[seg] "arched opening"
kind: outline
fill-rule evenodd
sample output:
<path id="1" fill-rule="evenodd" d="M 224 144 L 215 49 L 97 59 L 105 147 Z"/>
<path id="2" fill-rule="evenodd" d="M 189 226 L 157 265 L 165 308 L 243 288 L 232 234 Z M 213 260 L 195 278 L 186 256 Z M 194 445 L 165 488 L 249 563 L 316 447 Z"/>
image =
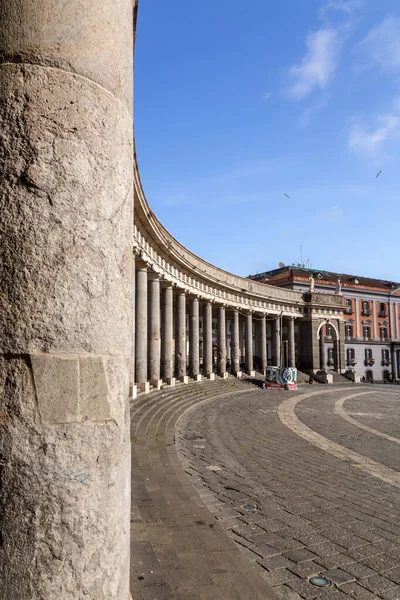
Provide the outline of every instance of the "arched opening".
<path id="1" fill-rule="evenodd" d="M 339 371 L 341 362 L 339 339 L 339 333 L 336 325 L 328 320 L 326 320 L 319 325 L 317 332 L 317 337 L 319 341 L 319 359 L 320 369 L 326 371 L 330 370 Z"/>
<path id="2" fill-rule="evenodd" d="M 367 370 L 366 373 L 366 379 L 368 383 L 373 383 L 373 372 L 371 370 Z"/>

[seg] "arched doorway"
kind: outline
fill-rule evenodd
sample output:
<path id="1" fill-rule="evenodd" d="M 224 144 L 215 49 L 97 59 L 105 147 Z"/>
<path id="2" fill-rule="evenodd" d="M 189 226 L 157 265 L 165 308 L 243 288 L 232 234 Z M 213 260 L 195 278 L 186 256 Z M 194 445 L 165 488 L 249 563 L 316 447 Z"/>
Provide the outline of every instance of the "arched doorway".
<path id="1" fill-rule="evenodd" d="M 367 370 L 366 373 L 366 381 L 369 383 L 373 383 L 373 372 L 371 370 Z"/>
<path id="2" fill-rule="evenodd" d="M 341 367 L 340 342 L 339 332 L 336 324 L 327 320 L 321 322 L 317 331 L 317 337 L 319 345 L 319 361 L 320 369 L 326 371 L 328 370 L 339 371 Z"/>

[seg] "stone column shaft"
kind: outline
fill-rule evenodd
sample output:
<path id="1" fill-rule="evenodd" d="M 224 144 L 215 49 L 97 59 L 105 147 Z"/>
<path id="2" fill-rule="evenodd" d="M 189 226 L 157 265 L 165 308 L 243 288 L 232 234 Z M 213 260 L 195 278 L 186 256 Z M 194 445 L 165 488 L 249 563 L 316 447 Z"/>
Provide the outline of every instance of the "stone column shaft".
<path id="1" fill-rule="evenodd" d="M 324 334 L 324 325 L 320 330 L 319 344 L 320 360 L 320 369 L 325 369 L 326 367 L 325 347 Z"/>
<path id="2" fill-rule="evenodd" d="M 246 372 L 251 375 L 255 374 L 254 373 L 253 366 L 253 338 L 252 317 L 252 313 L 248 313 L 245 318 L 245 364 Z"/>
<path id="3" fill-rule="evenodd" d="M 185 293 L 179 293 L 176 298 L 176 317 L 175 321 L 176 325 L 175 342 L 175 373 L 180 381 L 185 381 L 187 376 L 186 371 L 186 358 L 187 354 L 186 341 L 186 297 Z"/>
<path id="4" fill-rule="evenodd" d="M 197 380 L 201 380 L 199 369 L 199 301 L 196 297 L 190 300 L 189 327 L 189 369 L 191 377 Z"/>
<path id="5" fill-rule="evenodd" d="M 266 317 L 267 316 L 263 315 L 260 322 L 260 368 L 262 373 L 266 373 L 267 361 L 267 344 L 266 321 Z"/>
<path id="6" fill-rule="evenodd" d="M 237 310 L 234 310 L 231 325 L 231 359 L 232 371 L 235 376 L 240 376 L 240 358 L 239 335 L 239 314 Z"/>
<path id="7" fill-rule="evenodd" d="M 203 369 L 204 375 L 210 378 L 213 374 L 212 340 L 212 306 L 210 302 L 205 302 L 203 306 Z"/>
<path id="8" fill-rule="evenodd" d="M 0 9 L 0 266 L 0 412 L 2 416 L 0 439 L 0 591 L 2 599 L 29 600 L 64 598 L 129 599 L 130 443 L 128 397 L 132 374 L 132 341 L 133 137 L 132 93 L 133 89 L 133 0 L 68 0 L 3 0 Z"/>
<path id="9" fill-rule="evenodd" d="M 273 366 L 281 367 L 281 338 L 280 321 L 280 317 L 272 321 L 272 362 Z"/>
<path id="10" fill-rule="evenodd" d="M 148 328 L 148 377 L 151 383 L 157 387 L 160 387 L 160 281 L 158 275 L 149 274 L 149 305 Z"/>
<path id="11" fill-rule="evenodd" d="M 294 322 L 294 318 L 290 317 L 287 322 L 288 334 L 288 367 L 295 367 L 295 341 Z"/>
<path id="12" fill-rule="evenodd" d="M 218 308 L 217 329 L 217 370 L 218 374 L 222 377 L 226 377 L 226 364 L 227 360 L 226 345 L 226 316 L 225 307 L 222 306 Z"/>
<path id="13" fill-rule="evenodd" d="M 148 326 L 147 322 L 148 310 L 148 296 L 147 267 L 140 268 L 136 273 L 136 288 L 135 339 L 135 365 L 136 381 L 142 390 L 147 380 L 147 330 Z"/>
<path id="14" fill-rule="evenodd" d="M 245 322 L 239 313 L 239 352 L 240 362 L 244 359 L 245 355 L 245 343 L 244 336 L 245 326 Z"/>
<path id="15" fill-rule="evenodd" d="M 161 334 L 161 375 L 168 383 L 172 383 L 173 375 L 173 291 L 172 286 L 162 288 L 162 311 Z"/>

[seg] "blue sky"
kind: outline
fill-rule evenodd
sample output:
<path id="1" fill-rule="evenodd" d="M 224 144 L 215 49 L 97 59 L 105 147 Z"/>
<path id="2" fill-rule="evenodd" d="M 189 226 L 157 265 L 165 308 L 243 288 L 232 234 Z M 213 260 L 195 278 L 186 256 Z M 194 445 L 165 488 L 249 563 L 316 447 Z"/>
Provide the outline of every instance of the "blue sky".
<path id="1" fill-rule="evenodd" d="M 399 248 L 400 208 L 400 4 L 398 0 L 281 0 L 277 3 L 266 0 L 202 0 L 142 0 L 139 5 L 135 69 L 135 131 L 140 172 L 148 203 L 167 229 L 182 243 L 204 259 L 234 273 L 245 275 L 300 261 L 300 252 L 316 268 L 400 281 Z"/>

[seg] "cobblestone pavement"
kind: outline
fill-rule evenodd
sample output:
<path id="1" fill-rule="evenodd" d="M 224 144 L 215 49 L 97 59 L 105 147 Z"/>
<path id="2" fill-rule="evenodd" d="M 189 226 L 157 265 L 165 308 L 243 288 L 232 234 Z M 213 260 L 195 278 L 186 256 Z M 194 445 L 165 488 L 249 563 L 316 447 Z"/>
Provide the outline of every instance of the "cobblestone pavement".
<path id="1" fill-rule="evenodd" d="M 282 598 L 293 600 L 304 598 L 374 600 L 400 600 L 400 390 L 391 386 L 361 386 L 318 387 L 315 391 L 304 386 L 296 392 L 267 391 L 255 388 L 252 392 L 198 405 L 183 416 L 176 429 L 176 444 L 183 465 L 204 502 L 266 580 Z M 316 588 L 307 579 L 318 573 L 328 577 L 333 583 L 330 587 Z M 255 510 L 243 509 L 247 505 L 254 506 Z"/>

